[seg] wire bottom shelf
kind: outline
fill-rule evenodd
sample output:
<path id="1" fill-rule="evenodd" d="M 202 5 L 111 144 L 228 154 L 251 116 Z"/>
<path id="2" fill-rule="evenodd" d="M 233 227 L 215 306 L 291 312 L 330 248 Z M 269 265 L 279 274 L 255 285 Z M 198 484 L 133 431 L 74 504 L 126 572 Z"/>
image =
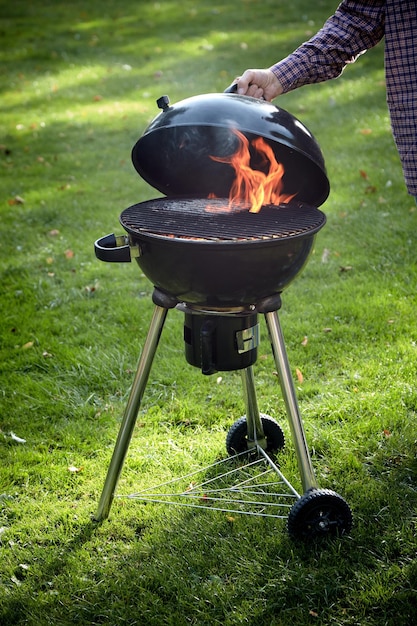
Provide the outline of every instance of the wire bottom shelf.
<path id="1" fill-rule="evenodd" d="M 182 476 L 135 493 L 116 496 L 120 498 L 134 499 L 147 503 L 157 503 L 224 512 L 230 514 L 239 514 L 282 519 L 287 518 L 289 510 L 300 496 L 266 452 L 257 445 L 257 450 L 238 454 Z M 257 458 L 253 458 L 257 451 Z"/>

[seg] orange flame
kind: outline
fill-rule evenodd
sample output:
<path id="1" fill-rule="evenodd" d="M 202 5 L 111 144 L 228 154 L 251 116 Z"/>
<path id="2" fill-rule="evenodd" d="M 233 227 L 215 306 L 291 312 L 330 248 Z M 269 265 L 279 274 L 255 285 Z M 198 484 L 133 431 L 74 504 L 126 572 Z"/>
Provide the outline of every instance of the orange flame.
<path id="1" fill-rule="evenodd" d="M 283 203 L 288 203 L 296 194 L 289 194 L 283 193 L 283 182 L 284 166 L 276 160 L 275 155 L 270 145 L 261 136 L 250 142 L 241 132 L 233 130 L 239 139 L 239 146 L 236 152 L 230 156 L 222 157 L 211 156 L 210 158 L 218 162 L 229 164 L 234 168 L 236 176 L 230 191 L 228 209 L 231 210 L 242 204 L 250 206 L 250 212 L 259 212 L 262 206 L 269 204 L 277 205 Z M 261 162 L 262 171 L 258 169 L 252 169 L 250 165 L 251 156 L 250 151 L 250 144 L 255 150 L 257 156 Z"/>

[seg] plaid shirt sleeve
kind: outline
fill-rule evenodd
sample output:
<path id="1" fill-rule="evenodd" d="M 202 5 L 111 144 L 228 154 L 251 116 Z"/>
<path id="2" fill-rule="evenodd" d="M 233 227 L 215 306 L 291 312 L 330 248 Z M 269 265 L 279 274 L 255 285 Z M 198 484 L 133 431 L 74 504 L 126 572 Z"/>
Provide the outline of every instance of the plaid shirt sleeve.
<path id="1" fill-rule="evenodd" d="M 385 19 L 385 0 L 374 0 L 364 1 L 344 0 L 339 6 L 333 16 L 328 19 L 320 31 L 286 58 L 270 68 L 277 77 L 283 88 L 284 93 L 307 84 L 325 81 L 340 75 L 347 64 L 354 62 L 359 55 L 378 43 L 384 35 Z"/>

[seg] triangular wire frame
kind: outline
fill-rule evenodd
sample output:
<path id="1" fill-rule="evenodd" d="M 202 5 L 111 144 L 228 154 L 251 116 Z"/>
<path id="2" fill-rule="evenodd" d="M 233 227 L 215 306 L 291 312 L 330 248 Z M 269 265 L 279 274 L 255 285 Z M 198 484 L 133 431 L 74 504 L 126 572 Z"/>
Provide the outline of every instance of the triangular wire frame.
<path id="1" fill-rule="evenodd" d="M 246 451 L 185 475 L 129 495 L 118 495 L 119 498 L 136 499 L 145 502 L 160 503 L 223 512 L 230 514 L 241 514 L 282 519 L 287 517 L 289 510 L 300 496 L 269 456 L 261 447 L 257 446 L 257 457 L 255 449 L 249 452 Z"/>

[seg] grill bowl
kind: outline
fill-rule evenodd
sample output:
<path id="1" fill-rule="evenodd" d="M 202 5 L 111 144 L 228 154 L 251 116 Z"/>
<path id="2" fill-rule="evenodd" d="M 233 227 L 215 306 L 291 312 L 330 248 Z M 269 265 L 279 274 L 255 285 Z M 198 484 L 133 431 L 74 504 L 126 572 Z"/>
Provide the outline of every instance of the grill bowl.
<path id="1" fill-rule="evenodd" d="M 130 243 L 139 246 L 141 254 L 136 260 L 146 277 L 157 287 L 174 296 L 180 301 L 201 306 L 221 308 L 255 304 L 264 298 L 281 292 L 303 268 L 312 249 L 316 233 L 325 225 L 326 217 L 319 209 L 294 201 L 284 205 L 263 207 L 259 213 L 251 213 L 243 207 L 229 213 L 223 210 L 228 201 L 224 199 L 211 200 L 161 198 L 134 205 L 123 211 L 119 220 L 129 235 Z M 207 203 L 215 210 L 206 212 Z"/>

